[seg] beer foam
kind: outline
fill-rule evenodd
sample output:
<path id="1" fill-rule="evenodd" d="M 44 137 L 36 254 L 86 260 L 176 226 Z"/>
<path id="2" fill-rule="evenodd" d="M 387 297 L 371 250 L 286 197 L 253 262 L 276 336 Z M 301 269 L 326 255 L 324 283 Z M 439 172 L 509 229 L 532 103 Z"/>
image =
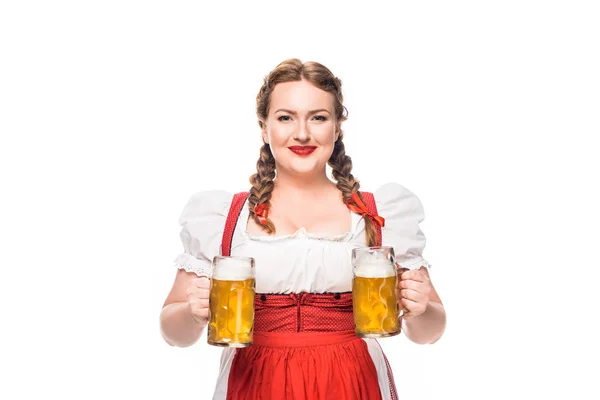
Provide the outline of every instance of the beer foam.
<path id="1" fill-rule="evenodd" d="M 214 269 L 212 278 L 220 280 L 245 280 L 254 278 L 253 271 L 247 261 L 245 261 L 233 258 L 220 258 L 218 264 Z"/>
<path id="2" fill-rule="evenodd" d="M 396 274 L 395 268 L 391 262 L 387 260 L 377 259 L 373 259 L 369 260 L 360 260 L 358 264 L 354 267 L 355 275 L 359 277 L 370 278 L 385 278 L 395 276 Z"/>

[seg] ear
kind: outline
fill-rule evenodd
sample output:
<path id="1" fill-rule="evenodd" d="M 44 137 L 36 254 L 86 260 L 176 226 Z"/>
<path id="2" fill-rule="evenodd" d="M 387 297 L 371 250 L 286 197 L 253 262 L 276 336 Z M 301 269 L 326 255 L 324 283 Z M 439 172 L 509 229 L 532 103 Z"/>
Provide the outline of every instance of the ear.
<path id="1" fill-rule="evenodd" d="M 340 127 L 338 126 L 336 126 L 335 139 L 334 143 L 335 141 L 336 143 L 339 138 L 340 134 Z"/>

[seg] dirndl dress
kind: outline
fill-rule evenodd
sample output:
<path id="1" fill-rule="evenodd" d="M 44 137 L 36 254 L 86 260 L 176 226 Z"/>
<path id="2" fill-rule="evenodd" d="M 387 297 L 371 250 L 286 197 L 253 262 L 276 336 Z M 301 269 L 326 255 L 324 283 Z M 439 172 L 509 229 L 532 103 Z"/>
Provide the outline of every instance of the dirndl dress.
<path id="1" fill-rule="evenodd" d="M 352 275 L 347 250 L 352 246 L 357 247 L 364 246 L 364 233 L 360 236 L 360 220 L 354 217 L 353 222 L 357 228 L 350 236 L 335 241 L 311 240 L 307 234 L 300 231 L 285 240 L 268 238 L 263 241 L 248 240 L 248 233 L 235 227 L 248 216 L 246 204 L 247 192 L 232 196 L 222 192 L 211 192 L 193 195 L 179 220 L 183 227 L 181 237 L 186 251 L 175 260 L 178 267 L 201 274 L 209 270 L 213 255 L 238 255 L 256 257 L 256 285 L 253 345 L 243 348 L 223 348 L 218 379 L 212 400 L 255 400 L 260 399 L 319 400 L 323 399 L 398 400 L 398 394 L 389 362 L 377 340 L 355 336 L 351 286 Z M 421 256 L 425 238 L 417 225 L 422 219 L 420 204 L 414 195 L 401 186 L 397 185 L 380 191 L 381 205 L 385 213 L 387 232 L 379 233 L 379 238 L 393 238 L 397 257 L 403 267 L 416 268 L 421 265 L 429 266 Z M 289 263 L 296 248 L 305 244 L 305 254 L 301 264 L 277 266 L 276 259 Z M 373 213 L 378 214 L 373 194 L 362 192 L 366 204 Z M 339 263 L 336 270 L 324 271 L 322 266 Z M 287 294 L 285 288 L 275 283 L 285 281 L 288 285 Z M 394 218 L 403 219 L 396 224 L 402 228 L 394 229 Z M 406 230 L 412 226 L 414 233 L 411 237 Z M 324 282 L 327 286 L 316 285 Z"/>

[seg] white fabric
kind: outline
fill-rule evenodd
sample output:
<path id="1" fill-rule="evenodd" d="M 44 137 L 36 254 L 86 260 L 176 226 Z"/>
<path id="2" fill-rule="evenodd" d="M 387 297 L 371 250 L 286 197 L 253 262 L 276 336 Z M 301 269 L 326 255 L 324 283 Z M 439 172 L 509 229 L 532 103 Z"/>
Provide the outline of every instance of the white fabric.
<path id="1" fill-rule="evenodd" d="M 277 293 L 310 292 L 315 293 L 351 291 L 352 279 L 351 252 L 353 248 L 366 246 L 364 217 L 352 212 L 352 231 L 337 235 L 309 234 L 303 227 L 293 234 L 273 237 L 247 233 L 246 228 L 249 211 L 246 203 L 242 209 L 233 237 L 231 255 L 253 257 L 255 261 L 256 293 Z M 182 229 L 180 235 L 184 250 L 174 261 L 175 266 L 200 275 L 211 272 L 211 261 L 215 255 L 219 255 L 223 232 L 233 194 L 221 190 L 195 193 L 185 206 L 179 220 Z M 417 196 L 401 185 L 390 183 L 376 190 L 374 194 L 379 215 L 386 219 L 382 233 L 382 244 L 394 247 L 397 262 L 404 268 L 416 269 L 421 266 L 430 267 L 422 255 L 426 242 L 425 237 L 418 224 L 424 220 L 423 206 Z"/>
<path id="2" fill-rule="evenodd" d="M 216 383 L 215 390 L 213 396 L 213 400 L 226 400 L 227 394 L 228 384 L 228 380 L 231 369 L 232 363 L 236 352 L 236 348 L 223 347 L 221 355 L 220 362 L 219 374 Z"/>
<path id="3" fill-rule="evenodd" d="M 363 338 L 367 345 L 370 357 L 372 359 L 377 371 L 379 388 L 382 396 L 382 400 L 391 400 L 390 382 L 387 369 L 387 364 L 386 364 L 383 351 L 380 345 L 378 344 L 377 339 L 369 338 Z"/>
<path id="4" fill-rule="evenodd" d="M 182 228 L 180 234 L 184 250 L 174 261 L 176 266 L 189 272 L 194 272 L 198 275 L 210 274 L 212 270 L 211 263 L 213 257 L 220 254 L 220 247 L 223 231 L 233 195 L 223 191 L 206 191 L 197 193 L 191 196 L 180 215 L 179 222 Z"/>
<path id="5" fill-rule="evenodd" d="M 308 292 L 315 293 L 351 291 L 352 283 L 351 253 L 353 248 L 366 246 L 364 218 L 356 213 L 351 213 L 352 231 L 337 235 L 309 234 L 303 227 L 293 234 L 272 237 L 247 233 L 246 228 L 249 213 L 247 202 L 242 209 L 233 237 L 231 256 L 249 256 L 255 259 L 256 293 L 288 293 Z M 222 191 L 197 192 L 189 200 L 180 216 L 181 238 L 184 250 L 175 260 L 175 266 L 200 275 L 211 273 L 211 259 L 220 254 L 222 237 L 233 194 Z M 392 183 L 383 186 L 374 192 L 378 214 L 386 219 L 382 233 L 382 244 L 394 247 L 397 262 L 404 268 L 417 269 L 421 266 L 430 267 L 422 255 L 426 242 L 425 237 L 418 224 L 424 220 L 423 206 L 416 195 L 401 185 Z M 387 369 L 381 348 L 373 339 L 365 339 L 377 370 L 379 383 L 383 399 L 390 399 Z M 223 348 L 220 367 L 213 400 L 225 399 L 230 368 L 236 350 L 232 348 Z"/>

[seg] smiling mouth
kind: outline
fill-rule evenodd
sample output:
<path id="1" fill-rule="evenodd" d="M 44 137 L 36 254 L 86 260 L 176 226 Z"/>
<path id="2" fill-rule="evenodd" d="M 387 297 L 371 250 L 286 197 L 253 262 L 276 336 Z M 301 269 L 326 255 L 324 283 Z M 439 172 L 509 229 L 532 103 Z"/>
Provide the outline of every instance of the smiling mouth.
<path id="1" fill-rule="evenodd" d="M 316 151 L 316 146 L 292 146 L 288 148 L 293 152 L 298 155 L 305 156 L 311 154 L 315 149 Z"/>

